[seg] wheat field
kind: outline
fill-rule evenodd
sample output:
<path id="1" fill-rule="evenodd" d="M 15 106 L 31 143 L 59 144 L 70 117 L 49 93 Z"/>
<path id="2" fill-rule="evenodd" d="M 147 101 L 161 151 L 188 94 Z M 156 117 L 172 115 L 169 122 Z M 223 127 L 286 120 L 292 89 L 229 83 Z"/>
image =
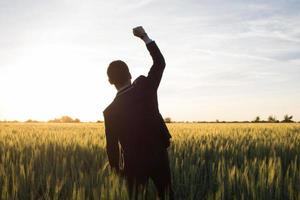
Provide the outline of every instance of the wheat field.
<path id="1" fill-rule="evenodd" d="M 249 123 L 241 124 L 210 124 L 173 123 L 167 124 L 173 137 L 169 151 L 173 185 L 176 199 L 285 199 L 300 199 L 300 124 L 293 123 L 289 124 L 253 124 Z M 54 123 L 0 123 L 0 199 L 122 199 L 127 199 L 126 186 L 124 181 L 110 171 L 106 154 L 104 127 L 103 123 L 72 123 L 68 124 Z M 155 189 L 151 181 L 148 186 L 147 199 L 155 199 Z"/>

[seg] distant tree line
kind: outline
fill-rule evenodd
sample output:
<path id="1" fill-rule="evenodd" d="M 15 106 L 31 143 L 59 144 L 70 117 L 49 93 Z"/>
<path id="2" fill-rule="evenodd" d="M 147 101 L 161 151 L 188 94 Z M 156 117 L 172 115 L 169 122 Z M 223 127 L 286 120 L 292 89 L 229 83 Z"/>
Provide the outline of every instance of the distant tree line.
<path id="1" fill-rule="evenodd" d="M 255 117 L 254 120 L 250 121 L 223 121 L 216 119 L 218 120 L 212 121 L 174 121 L 169 117 L 164 118 L 165 123 L 291 123 L 296 122 L 293 120 L 293 116 L 291 115 L 285 114 L 282 120 L 278 120 L 276 117 L 276 116 L 271 115 L 266 119 L 268 120 L 264 120 L 259 116 Z M 53 123 L 80 123 L 81 121 L 77 118 L 73 119 L 72 117 L 66 115 L 59 118 L 56 118 L 48 121 L 48 122 Z M 2 120 L 0 123 L 17 123 L 21 121 L 13 120 Z M 40 121 L 35 120 L 29 119 L 23 122 L 30 123 L 38 123 L 42 121 Z M 102 123 L 105 121 L 101 120 L 97 120 L 96 123 Z M 299 124 L 300 122 L 300 121 L 298 122 Z"/>
<path id="2" fill-rule="evenodd" d="M 263 120 L 258 116 L 251 122 L 258 123 L 267 123 L 265 122 L 274 123 L 291 123 L 295 122 L 291 119 L 293 119 L 293 116 L 291 115 L 286 114 L 286 116 L 285 114 L 283 120 L 281 120 L 281 121 L 276 118 L 276 116 L 270 115 L 267 120 Z"/>
<path id="3" fill-rule="evenodd" d="M 74 119 L 68 116 L 63 116 L 60 118 L 56 118 L 52 120 L 50 120 L 47 122 L 54 123 L 78 123 L 81 121 L 77 118 Z"/>
<path id="4" fill-rule="evenodd" d="M 223 121 L 216 119 L 218 120 L 212 121 L 174 121 L 169 117 L 167 117 L 164 119 L 165 123 L 292 123 L 296 121 L 293 121 L 293 116 L 291 115 L 286 114 L 282 120 L 281 121 L 276 118 L 276 116 L 271 115 L 265 120 L 261 119 L 260 116 L 255 117 L 255 119 L 251 121 Z M 299 121 L 298 123 L 300 123 Z"/>
<path id="5" fill-rule="evenodd" d="M 39 123 L 40 121 L 29 119 L 24 122 L 28 123 Z"/>
<path id="6" fill-rule="evenodd" d="M 171 123 L 172 121 L 170 117 L 167 117 L 164 119 L 165 123 Z"/>

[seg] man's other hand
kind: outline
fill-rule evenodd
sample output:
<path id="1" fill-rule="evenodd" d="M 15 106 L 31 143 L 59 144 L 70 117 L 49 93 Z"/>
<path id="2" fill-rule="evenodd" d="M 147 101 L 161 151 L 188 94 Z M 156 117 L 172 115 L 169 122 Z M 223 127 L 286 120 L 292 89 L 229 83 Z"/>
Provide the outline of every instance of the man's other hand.
<path id="1" fill-rule="evenodd" d="M 147 37 L 147 34 L 142 26 L 138 26 L 138 27 L 133 28 L 133 34 L 137 37 L 141 38 L 142 40 L 146 35 Z"/>
<path id="2" fill-rule="evenodd" d="M 133 28 L 133 34 L 137 37 L 141 38 L 145 43 L 146 44 L 148 44 L 153 41 L 150 39 L 142 26 L 137 26 L 139 27 Z"/>

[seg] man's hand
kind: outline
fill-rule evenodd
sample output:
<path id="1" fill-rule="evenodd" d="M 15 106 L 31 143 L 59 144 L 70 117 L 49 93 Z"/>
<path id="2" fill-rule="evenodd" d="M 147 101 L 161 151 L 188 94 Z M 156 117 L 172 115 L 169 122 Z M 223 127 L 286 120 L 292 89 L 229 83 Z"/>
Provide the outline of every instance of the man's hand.
<path id="1" fill-rule="evenodd" d="M 139 27 L 133 28 L 133 34 L 137 37 L 141 38 L 145 43 L 146 44 L 150 43 L 151 42 L 153 41 L 150 39 L 142 26 L 137 26 Z"/>
<path id="2" fill-rule="evenodd" d="M 141 38 L 142 40 L 146 35 L 147 37 L 147 34 L 142 26 L 138 26 L 138 27 L 133 28 L 133 34 L 137 37 Z"/>

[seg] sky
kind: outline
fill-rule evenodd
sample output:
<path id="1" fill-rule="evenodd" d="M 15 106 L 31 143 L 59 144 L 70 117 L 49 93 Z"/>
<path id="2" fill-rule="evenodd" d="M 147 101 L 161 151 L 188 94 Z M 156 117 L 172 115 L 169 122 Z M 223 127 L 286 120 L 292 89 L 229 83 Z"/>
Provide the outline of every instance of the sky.
<path id="1" fill-rule="evenodd" d="M 115 88 L 108 83 L 106 72 L 107 66 L 112 60 L 121 59 L 128 64 L 133 78 L 147 74 L 153 62 L 142 40 L 133 36 L 131 29 L 142 24 L 151 39 L 156 41 L 166 60 L 166 68 L 158 91 L 159 107 L 163 117 L 170 117 L 174 120 L 180 121 L 209 120 L 253 120 L 257 115 L 266 120 L 270 114 L 281 120 L 285 114 L 293 115 L 295 120 L 300 122 L 300 1 L 286 0 L 267 1 L 243 0 L 228 1 L 206 0 L 119 0 L 113 1 L 93 0 L 0 0 L 0 120 L 47 120 L 66 115 L 86 121 L 103 120 L 102 112 L 117 94 Z"/>

